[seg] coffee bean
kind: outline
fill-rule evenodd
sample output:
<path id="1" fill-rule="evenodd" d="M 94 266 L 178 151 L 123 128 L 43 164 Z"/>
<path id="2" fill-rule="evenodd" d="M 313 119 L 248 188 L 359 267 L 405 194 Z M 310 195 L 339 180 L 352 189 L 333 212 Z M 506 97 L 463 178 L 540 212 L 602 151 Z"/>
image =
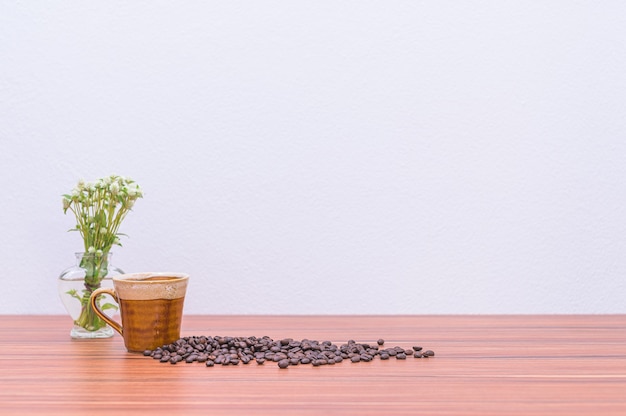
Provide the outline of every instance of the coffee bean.
<path id="1" fill-rule="evenodd" d="M 382 338 L 377 340 L 375 344 L 361 343 L 351 340 L 344 344 L 338 345 L 328 340 L 321 341 L 305 339 L 298 341 L 288 337 L 275 342 L 269 336 L 258 337 L 193 336 L 181 338 L 175 342 L 158 347 L 153 350 L 145 350 L 142 354 L 164 363 L 175 364 L 184 360 L 187 363 L 200 362 L 209 367 L 219 364 L 226 366 L 230 365 L 247 364 L 254 359 L 260 365 L 269 360 L 277 363 L 281 369 L 291 365 L 308 364 L 315 366 L 332 365 L 349 359 L 353 363 L 372 361 L 377 355 L 383 361 L 395 356 L 399 360 L 404 360 L 411 355 L 416 358 L 426 358 L 434 356 L 434 352 L 430 350 L 422 351 L 422 346 L 412 346 L 412 348 L 405 348 L 398 346 L 383 349 L 379 349 L 385 342 Z"/>

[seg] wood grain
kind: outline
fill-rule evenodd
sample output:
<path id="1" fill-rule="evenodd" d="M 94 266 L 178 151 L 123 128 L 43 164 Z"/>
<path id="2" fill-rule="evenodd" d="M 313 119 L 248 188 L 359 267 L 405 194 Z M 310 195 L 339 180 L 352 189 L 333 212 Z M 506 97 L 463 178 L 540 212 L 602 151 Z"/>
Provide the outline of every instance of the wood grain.
<path id="1" fill-rule="evenodd" d="M 508 316 L 184 316 L 183 335 L 262 336 L 281 338 L 328 340 L 340 344 L 352 339 L 362 343 L 384 338 L 387 346 L 420 346 L 435 351 L 437 356 L 430 358 L 352 363 L 347 361 L 322 367 L 303 365 L 279 369 L 275 363 L 207 367 L 202 364 L 163 364 L 139 354 L 127 354 L 120 336 L 104 340 L 77 341 L 69 338 L 70 319 L 62 316 L 0 316 L 0 415 L 104 415 L 146 412 L 155 415 L 271 415 L 460 415 L 540 415 L 626 415 L 626 315 Z"/>

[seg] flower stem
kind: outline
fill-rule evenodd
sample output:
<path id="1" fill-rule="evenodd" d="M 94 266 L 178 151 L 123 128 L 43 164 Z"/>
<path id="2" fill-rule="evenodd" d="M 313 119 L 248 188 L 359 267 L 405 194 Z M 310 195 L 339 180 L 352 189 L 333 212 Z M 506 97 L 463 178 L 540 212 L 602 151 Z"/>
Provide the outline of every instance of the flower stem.
<path id="1" fill-rule="evenodd" d="M 86 289 L 83 291 L 83 295 L 81 299 L 81 312 L 79 316 L 75 322 L 75 324 L 89 331 L 95 331 L 100 329 L 106 326 L 106 324 L 95 312 L 91 306 L 89 301 L 91 294 L 96 288 L 91 288 L 85 285 Z M 98 303 L 100 300 L 98 298 Z"/>
<path id="2" fill-rule="evenodd" d="M 108 252 L 101 255 L 85 253 L 82 258 L 79 266 L 85 270 L 84 284 L 85 288 L 82 292 L 82 297 L 80 298 L 81 306 L 81 312 L 78 318 L 76 319 L 75 324 L 89 331 L 95 331 L 107 325 L 94 311 L 89 301 L 93 291 L 100 288 L 102 279 L 108 274 Z"/>

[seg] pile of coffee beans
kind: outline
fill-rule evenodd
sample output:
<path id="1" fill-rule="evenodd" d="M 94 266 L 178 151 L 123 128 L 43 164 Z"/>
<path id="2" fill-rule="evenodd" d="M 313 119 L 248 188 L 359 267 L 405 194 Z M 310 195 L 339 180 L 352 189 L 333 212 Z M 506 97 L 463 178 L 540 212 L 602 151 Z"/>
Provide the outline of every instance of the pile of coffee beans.
<path id="1" fill-rule="evenodd" d="M 320 342 L 315 340 L 303 339 L 299 341 L 288 338 L 275 341 L 268 336 L 254 337 L 191 336 L 181 338 L 173 343 L 164 345 L 153 350 L 147 350 L 142 354 L 164 363 L 176 364 L 183 361 L 187 363 L 204 363 L 208 368 L 217 365 L 229 365 L 248 364 L 254 361 L 258 364 L 269 362 L 277 363 L 279 368 L 286 368 L 293 365 L 306 364 L 317 366 L 333 364 L 348 360 L 354 363 L 371 361 L 376 357 L 382 360 L 387 360 L 393 357 L 400 360 L 408 359 L 406 357 L 425 358 L 434 356 L 434 352 L 430 350 L 425 350 L 420 346 L 414 346 L 410 349 L 399 347 L 384 348 L 384 340 L 380 339 L 374 344 L 358 343 L 353 340 L 339 346 L 329 341 Z"/>

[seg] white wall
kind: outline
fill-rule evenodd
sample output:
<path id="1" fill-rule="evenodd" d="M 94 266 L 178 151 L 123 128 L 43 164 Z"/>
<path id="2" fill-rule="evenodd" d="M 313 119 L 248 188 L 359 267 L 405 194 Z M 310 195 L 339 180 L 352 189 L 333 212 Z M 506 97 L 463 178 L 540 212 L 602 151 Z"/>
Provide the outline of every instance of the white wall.
<path id="1" fill-rule="evenodd" d="M 168 270 L 189 272 L 193 278 L 186 304 L 186 313 L 302 314 L 315 313 L 361 314 L 486 313 L 626 313 L 626 186 L 626 7 L 623 1 L 131 1 L 7 1 L 0 1 L 0 278 L 4 286 L 0 313 L 64 313 L 56 292 L 56 278 L 82 247 L 78 234 L 65 232 L 75 223 L 62 213 L 60 195 L 69 191 L 80 177 L 88 180 L 113 173 L 134 177 L 147 193 L 121 227 L 130 237 L 115 252 L 116 263 L 127 271 Z"/>

